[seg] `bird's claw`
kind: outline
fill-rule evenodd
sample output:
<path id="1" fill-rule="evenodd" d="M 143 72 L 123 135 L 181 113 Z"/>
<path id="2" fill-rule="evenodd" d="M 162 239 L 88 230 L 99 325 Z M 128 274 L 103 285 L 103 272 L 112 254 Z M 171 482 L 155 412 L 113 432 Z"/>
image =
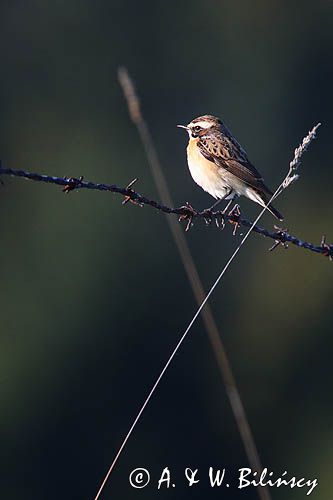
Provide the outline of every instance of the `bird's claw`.
<path id="1" fill-rule="evenodd" d="M 225 221 L 226 221 L 225 217 L 225 213 L 220 211 L 215 214 L 214 213 L 214 218 L 216 226 L 222 230 L 225 228 Z"/>
<path id="2" fill-rule="evenodd" d="M 199 214 L 202 215 L 205 221 L 206 225 L 210 225 L 213 219 L 213 213 L 211 208 L 207 208 L 209 209 L 205 209 Z"/>

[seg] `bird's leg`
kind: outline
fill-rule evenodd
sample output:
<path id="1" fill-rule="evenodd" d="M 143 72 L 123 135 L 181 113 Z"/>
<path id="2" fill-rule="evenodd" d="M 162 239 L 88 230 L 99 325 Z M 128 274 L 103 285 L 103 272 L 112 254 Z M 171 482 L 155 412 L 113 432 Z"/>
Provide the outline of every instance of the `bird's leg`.
<path id="1" fill-rule="evenodd" d="M 232 198 L 231 198 L 224 209 L 222 213 L 225 214 L 226 214 L 230 206 L 233 202 L 234 201 L 234 197 Z"/>
<path id="2" fill-rule="evenodd" d="M 215 203 L 210 207 L 204 210 L 203 210 L 202 214 L 204 214 L 205 222 L 209 225 L 212 220 L 212 212 L 215 207 L 228 197 L 232 193 L 232 189 L 230 189 L 223 197 L 215 201 Z M 223 215 L 226 213 L 234 198 L 233 196 L 229 202 L 222 212 L 222 228 L 224 228 L 224 222 Z M 217 219 L 215 219 L 217 225 L 219 226 Z M 206 214 L 207 217 L 205 217 Z"/>
<path id="3" fill-rule="evenodd" d="M 227 214 L 228 210 L 230 206 L 233 202 L 236 196 L 237 195 L 233 195 L 223 210 L 221 215 L 222 217 L 222 228 L 226 227 L 225 226 L 225 220 L 224 215 Z M 231 195 L 232 191 L 232 188 L 226 195 L 223 199 L 224 199 Z"/>
<path id="4" fill-rule="evenodd" d="M 205 210 L 209 210 L 211 211 L 220 203 L 226 198 L 224 196 L 223 198 L 216 200 L 216 201 L 212 206 Z"/>
<path id="5" fill-rule="evenodd" d="M 210 208 L 206 209 L 207 211 L 211 211 L 220 203 L 231 195 L 232 191 L 232 189 L 230 189 L 224 196 L 216 201 Z M 223 213 L 226 213 L 227 209 L 228 209 L 232 202 L 235 197 L 232 197 L 230 201 L 228 203 L 226 207 L 224 208 Z"/>
<path id="6" fill-rule="evenodd" d="M 222 199 L 218 199 L 211 207 L 204 209 L 201 213 L 203 216 L 207 225 L 211 223 L 212 219 L 212 213 L 213 209 L 225 198 L 220 198 Z"/>
<path id="7" fill-rule="evenodd" d="M 203 216 L 206 223 L 208 226 L 212 221 L 212 212 L 215 206 L 219 204 L 221 201 L 221 199 L 219 199 L 210 207 L 205 209 L 201 212 L 202 216 Z"/>

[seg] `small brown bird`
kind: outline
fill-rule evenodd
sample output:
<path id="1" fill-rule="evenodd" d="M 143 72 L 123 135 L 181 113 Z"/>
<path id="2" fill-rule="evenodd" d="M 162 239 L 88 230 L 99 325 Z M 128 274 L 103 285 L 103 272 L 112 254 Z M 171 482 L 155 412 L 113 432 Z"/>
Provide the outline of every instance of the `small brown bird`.
<path id="1" fill-rule="evenodd" d="M 220 119 L 211 115 L 205 115 L 194 119 L 187 125 L 178 125 L 178 127 L 185 128 L 189 135 L 189 141 L 187 149 L 187 155 L 189 170 L 195 182 L 218 201 L 211 208 L 224 199 L 230 200 L 225 210 L 226 211 L 234 199 L 243 195 L 262 206 L 266 205 L 273 193 L 264 184 L 263 178 L 249 160 L 246 153 Z M 283 216 L 270 204 L 267 208 L 278 220 L 283 221 Z"/>

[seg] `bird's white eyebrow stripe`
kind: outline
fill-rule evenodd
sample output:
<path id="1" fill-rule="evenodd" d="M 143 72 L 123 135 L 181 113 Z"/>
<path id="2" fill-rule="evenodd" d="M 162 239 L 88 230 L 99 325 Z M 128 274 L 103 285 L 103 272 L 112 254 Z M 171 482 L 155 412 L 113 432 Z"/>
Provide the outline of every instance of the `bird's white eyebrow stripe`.
<path id="1" fill-rule="evenodd" d="M 190 125 L 194 127 L 195 126 L 200 126 L 200 127 L 205 129 L 211 127 L 212 123 L 208 121 L 200 121 L 196 122 Z"/>

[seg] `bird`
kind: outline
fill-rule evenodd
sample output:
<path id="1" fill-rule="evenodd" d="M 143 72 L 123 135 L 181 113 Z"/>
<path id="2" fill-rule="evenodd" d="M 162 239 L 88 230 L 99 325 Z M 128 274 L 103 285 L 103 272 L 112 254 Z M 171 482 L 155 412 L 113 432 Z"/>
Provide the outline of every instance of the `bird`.
<path id="1" fill-rule="evenodd" d="M 272 196 L 272 192 L 265 184 L 261 175 L 250 161 L 245 151 L 222 121 L 213 115 L 204 115 L 196 118 L 186 125 L 176 125 L 188 131 L 189 139 L 187 150 L 187 157 L 188 165 L 192 178 L 203 190 L 207 192 L 217 200 L 210 210 L 223 200 L 230 200 L 223 212 L 227 211 L 232 202 L 240 196 L 244 196 L 264 207 Z M 278 220 L 283 221 L 283 215 L 270 204 L 266 207 Z"/>

